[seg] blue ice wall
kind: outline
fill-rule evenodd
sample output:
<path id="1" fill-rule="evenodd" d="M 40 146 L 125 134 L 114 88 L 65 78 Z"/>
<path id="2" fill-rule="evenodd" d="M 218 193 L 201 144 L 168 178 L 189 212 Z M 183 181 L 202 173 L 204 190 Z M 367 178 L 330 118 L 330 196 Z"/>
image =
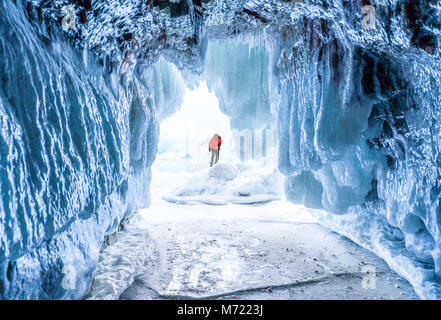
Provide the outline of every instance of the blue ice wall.
<path id="1" fill-rule="evenodd" d="M 342 23 L 299 16 L 300 24 L 285 28 L 280 39 L 279 57 L 275 67 L 276 76 L 280 81 L 279 92 L 281 101 L 278 113 L 279 153 L 279 169 L 286 175 L 285 188 L 287 199 L 314 209 L 322 209 L 335 215 L 322 215 L 331 227 L 335 227 L 383 257 L 397 271 L 408 278 L 422 298 L 441 298 L 441 194 L 440 190 L 441 84 L 441 66 L 439 51 L 433 41 L 433 30 L 427 33 L 426 40 L 419 42 L 418 37 L 408 41 L 402 39 L 410 34 L 398 28 L 411 24 L 410 12 L 389 11 L 391 4 L 377 3 L 377 28 L 372 30 L 362 29 L 360 16 L 361 5 L 357 3 L 335 2 L 336 15 L 344 13 L 346 21 Z M 424 30 L 432 30 L 428 24 Z"/>
<path id="2" fill-rule="evenodd" d="M 209 89 L 215 92 L 222 112 L 229 116 L 232 128 L 240 130 L 245 129 L 260 129 L 274 126 L 274 120 L 275 108 L 271 108 L 272 103 L 270 94 L 272 87 L 271 77 L 272 67 L 270 53 L 262 43 L 250 43 L 251 38 L 227 39 L 209 41 L 205 59 L 204 79 L 206 79 Z"/>
<path id="3" fill-rule="evenodd" d="M 24 9 L 19 2 L 0 1 L 0 249 L 0 299 L 27 299 L 80 298 L 88 292 L 93 270 L 106 234 L 116 231 L 121 221 L 137 207 L 149 205 L 150 166 L 156 153 L 158 127 L 152 100 L 145 92 L 142 82 L 135 77 L 120 81 L 113 64 L 98 65 L 86 50 L 82 53 L 72 49 L 70 45 L 47 34 L 45 29 L 31 24 L 24 14 Z"/>

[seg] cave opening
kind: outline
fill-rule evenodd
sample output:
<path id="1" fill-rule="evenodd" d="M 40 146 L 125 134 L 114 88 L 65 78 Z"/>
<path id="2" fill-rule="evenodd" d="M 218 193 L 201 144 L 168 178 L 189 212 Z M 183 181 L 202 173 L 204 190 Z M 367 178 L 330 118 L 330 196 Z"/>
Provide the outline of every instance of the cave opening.
<path id="1" fill-rule="evenodd" d="M 169 195 L 163 195 L 166 199 L 180 203 L 195 202 L 219 204 L 236 203 L 259 203 L 284 198 L 281 175 L 277 166 L 277 138 L 274 106 L 270 105 L 270 64 L 268 52 L 264 46 L 231 39 L 217 41 L 209 41 L 206 48 L 204 72 L 198 76 L 179 69 L 162 57 L 153 68 L 158 87 L 167 94 L 156 94 L 155 100 L 159 106 L 158 113 L 160 129 L 158 151 L 152 169 L 153 173 L 151 190 L 154 199 L 157 190 L 164 190 L 164 182 L 168 181 L 169 185 L 174 191 L 168 190 Z M 207 143 L 214 134 L 220 135 L 222 140 L 219 162 L 209 170 L 211 153 Z M 207 175 L 207 181 L 200 179 L 203 174 Z M 165 101 L 175 101 L 171 105 Z"/>
<path id="2" fill-rule="evenodd" d="M 161 121 L 157 155 L 152 168 L 152 180 L 151 191 L 153 200 L 159 197 L 158 190 L 162 191 L 164 199 L 182 204 L 189 202 L 211 203 L 220 205 L 231 202 L 250 203 L 258 203 L 284 197 L 281 184 L 282 180 L 277 167 L 277 151 L 275 134 L 273 129 L 251 129 L 244 127 L 240 130 L 231 127 L 229 117 L 220 110 L 219 101 L 213 92 L 209 92 L 206 81 L 196 84 L 193 90 L 186 89 L 183 96 L 182 106 L 172 115 Z M 219 162 L 211 164 L 211 154 L 208 143 L 214 134 L 218 134 L 223 139 L 219 151 Z M 273 175 L 275 185 L 267 185 L 261 180 L 259 189 L 257 180 Z M 246 114 L 242 122 L 246 125 Z M 201 179 L 204 174 L 206 179 Z"/>

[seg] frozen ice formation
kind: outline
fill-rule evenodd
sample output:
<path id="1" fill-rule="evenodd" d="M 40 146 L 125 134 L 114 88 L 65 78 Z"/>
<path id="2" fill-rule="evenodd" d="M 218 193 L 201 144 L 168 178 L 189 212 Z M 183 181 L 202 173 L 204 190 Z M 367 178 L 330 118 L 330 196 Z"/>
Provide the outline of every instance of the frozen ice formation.
<path id="1" fill-rule="evenodd" d="M 0 91 L 0 298 L 16 299 L 79 298 L 88 292 L 92 274 L 105 236 L 117 231 L 122 221 L 136 208 L 147 206 L 149 202 L 150 167 L 156 154 L 158 124 L 152 99 L 144 93 L 143 82 L 134 76 L 122 85 L 118 79 L 118 71 L 114 68 L 104 72 L 87 51 L 80 53 L 63 41 L 50 41 L 45 34 L 27 20 L 20 4 L 2 0 L 0 4 L 0 44 L 2 85 Z"/>
<path id="2" fill-rule="evenodd" d="M 271 67 L 270 58 L 267 50 L 262 46 L 254 46 L 236 41 L 232 40 L 224 40 L 222 41 L 213 41 L 208 44 L 205 62 L 205 69 L 204 78 L 206 79 L 208 87 L 213 90 L 218 98 L 221 109 L 230 119 L 231 127 L 238 130 L 270 127 L 274 122 L 274 114 L 269 106 L 271 103 L 270 99 L 271 83 L 272 77 L 269 76 L 271 72 Z"/>
<path id="3" fill-rule="evenodd" d="M 179 70 L 172 64 L 167 62 L 162 59 L 160 59 L 153 67 L 146 70 L 143 75 L 147 86 L 151 86 L 148 91 L 153 93 L 152 94 L 158 118 L 160 121 L 174 114 L 179 109 L 183 102 L 183 97 L 185 89 L 185 82 Z"/>
<path id="4" fill-rule="evenodd" d="M 328 224 L 339 228 L 361 244 L 372 249 L 412 283 L 421 298 L 441 298 L 441 215 L 440 156 L 441 119 L 440 4 L 433 0 L 373 0 L 367 8 L 362 0 L 309 0 L 301 1 L 255 0 L 180 1 L 112 0 L 101 1 L 45 0 L 3 0 L 0 4 L 0 73 L 2 83 L 0 97 L 0 298 L 80 298 L 87 294 L 99 251 L 108 236 L 117 230 L 134 209 L 149 205 L 150 168 L 156 153 L 159 121 L 179 109 L 184 88 L 204 79 L 220 100 L 220 107 L 230 118 L 233 129 L 265 129 L 275 120 L 277 124 L 279 169 L 285 176 L 285 192 L 288 200 L 331 213 L 323 215 Z M 62 7 L 75 5 L 76 26 L 63 30 L 66 14 Z"/>

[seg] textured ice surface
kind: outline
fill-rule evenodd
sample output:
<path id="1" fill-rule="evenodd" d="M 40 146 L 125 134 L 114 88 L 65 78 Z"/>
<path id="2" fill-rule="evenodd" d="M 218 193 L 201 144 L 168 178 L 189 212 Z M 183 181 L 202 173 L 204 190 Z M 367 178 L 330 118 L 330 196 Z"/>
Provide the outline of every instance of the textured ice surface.
<path id="1" fill-rule="evenodd" d="M 146 85 L 149 86 L 149 92 L 152 92 L 158 118 L 160 121 L 174 114 L 182 105 L 185 88 L 184 80 L 181 74 L 174 64 L 168 62 L 161 58 L 153 67 L 146 70 L 143 74 Z"/>
<path id="2" fill-rule="evenodd" d="M 381 54 L 358 38 L 348 40 L 347 33 L 343 36 L 333 23 L 327 24 L 314 20 L 295 28 L 298 36 L 294 48 L 290 40 L 282 41 L 277 73 L 281 82 L 281 104 L 278 112 L 279 148 L 279 168 L 286 175 L 285 192 L 289 200 L 340 215 L 352 214 L 352 218 L 341 224 L 339 230 L 345 230 L 367 244 L 372 240 L 377 244 L 368 246 L 381 256 L 387 256 L 391 265 L 412 280 L 422 298 L 440 298 L 440 240 L 439 164 L 435 164 L 438 158 L 440 87 L 440 61 L 426 52 L 410 50 Z M 386 234 L 395 229 L 392 246 L 384 238 L 379 241 L 359 236 L 370 232 L 369 224 L 376 225 L 378 234 Z M 383 26 L 374 32 L 376 37 L 382 38 Z M 408 258 L 401 260 L 401 250 L 407 250 Z M 401 22 L 401 17 L 393 17 L 392 24 Z"/>
<path id="3" fill-rule="evenodd" d="M 120 222 L 136 208 L 148 206 L 149 199 L 150 166 L 156 154 L 157 124 L 153 104 L 143 92 L 144 87 L 135 77 L 122 83 L 112 80 L 118 74 L 103 72 L 86 50 L 82 56 L 63 41 L 49 41 L 45 34 L 27 20 L 19 3 L 15 5 L 10 1 L 1 1 L 0 6 L 0 70 L 2 84 L 0 90 L 0 298 L 18 299 L 57 298 L 79 298 L 88 291 L 91 279 L 105 235 L 117 231 Z"/>
<path id="4" fill-rule="evenodd" d="M 271 85 L 271 60 L 268 52 L 264 47 L 245 42 L 226 40 L 222 41 L 210 41 L 208 45 L 205 62 L 205 71 L 204 76 L 210 89 L 214 91 L 219 101 L 221 110 L 230 117 L 231 128 L 240 130 L 245 129 L 258 129 L 274 127 L 274 114 L 269 106 L 271 105 L 270 97 Z"/>
<path id="5" fill-rule="evenodd" d="M 157 253 L 154 248 L 151 237 L 147 229 L 143 227 L 144 223 L 142 215 L 135 214 L 119 233 L 115 234 L 109 242 L 109 246 L 104 249 L 100 254 L 100 258 L 94 271 L 93 281 L 91 290 L 88 296 L 89 299 L 99 299 L 104 300 L 114 299 L 120 295 L 129 283 L 133 282 L 135 276 L 143 272 L 148 264 L 152 262 L 153 258 Z"/>
<path id="6" fill-rule="evenodd" d="M 232 299 L 418 299 L 409 283 L 390 269 L 382 260 L 343 237 L 318 225 L 303 207 L 284 201 L 276 201 L 256 206 L 233 205 L 217 206 L 199 204 L 193 205 L 179 205 L 155 201 L 153 193 L 152 205 L 136 214 L 140 216 L 130 230 L 122 231 L 116 244 L 108 247 L 101 255 L 91 295 L 92 299 Z M 366 289 L 363 285 L 363 278 L 368 278 L 367 270 L 375 271 L 375 288 Z M 146 247 L 153 248 L 148 250 L 149 258 L 144 260 Z M 146 237 L 140 232 L 142 228 L 150 234 Z M 139 237 L 143 236 L 144 244 L 139 246 Z M 161 176 L 153 175 L 153 184 Z"/>
<path id="7" fill-rule="evenodd" d="M 317 220 L 321 224 L 346 236 L 363 247 L 375 253 L 389 264 L 390 267 L 410 282 L 420 297 L 434 299 L 439 297 L 440 284 L 433 280 L 433 271 L 432 266 L 418 259 L 407 250 L 401 233 L 398 228 L 391 227 L 383 217 L 353 208 L 351 211 L 344 215 L 336 215 L 322 211 L 313 211 L 313 215 Z M 419 241 L 425 242 L 424 238 Z"/>
<path id="8" fill-rule="evenodd" d="M 115 230 L 121 219 L 135 207 L 148 203 L 149 166 L 155 155 L 154 101 L 164 106 L 159 112 L 166 115 L 175 110 L 181 98 L 164 92 L 154 96 L 149 90 L 156 86 L 143 75 L 162 56 L 181 70 L 196 73 L 195 78 L 187 74 L 183 79 L 192 85 L 205 76 L 221 100 L 221 107 L 238 127 L 246 124 L 245 114 L 251 126 L 264 123 L 262 108 L 267 100 L 276 113 L 279 147 L 279 168 L 286 177 L 285 190 L 289 200 L 340 215 L 356 213 L 344 229 L 362 235 L 364 224 L 354 222 L 368 220 L 367 224 L 394 230 L 395 241 L 411 256 L 409 269 L 421 266 L 425 282 L 433 284 L 433 290 L 418 292 L 423 299 L 439 297 L 441 266 L 440 108 L 441 104 L 440 21 L 440 7 L 435 1 L 391 0 L 370 1 L 376 10 L 375 29 L 363 27 L 362 1 L 333 1 L 219 0 L 190 5 L 188 11 L 176 18 L 168 6 L 162 9 L 142 0 L 83 1 L 78 8 L 78 29 L 60 34 L 61 7 L 75 0 L 3 0 L 1 4 L 1 88 L 1 152 L 0 252 L 2 295 L 6 297 L 77 297 L 85 292 L 86 280 L 70 295 L 59 289 L 60 271 L 67 258 L 60 252 L 72 252 L 80 274 L 87 275 L 95 264 L 96 254 L 105 233 Z M 170 66 L 155 74 L 159 88 L 181 88 L 177 73 Z M 205 57 L 210 68 L 223 65 L 232 77 L 219 73 L 220 85 L 209 72 L 204 75 Z M 226 49 L 210 40 L 235 39 Z M 249 61 L 254 62 L 243 66 L 252 79 L 237 71 L 237 67 Z M 229 94 L 240 102 L 234 110 Z M 26 287 L 14 286 L 25 278 Z M 369 224 L 370 219 L 384 221 L 379 224 Z M 93 57 L 105 68 L 98 70 Z M 235 91 L 232 86 L 239 86 L 243 91 Z M 409 279 L 416 274 L 406 273 Z"/>

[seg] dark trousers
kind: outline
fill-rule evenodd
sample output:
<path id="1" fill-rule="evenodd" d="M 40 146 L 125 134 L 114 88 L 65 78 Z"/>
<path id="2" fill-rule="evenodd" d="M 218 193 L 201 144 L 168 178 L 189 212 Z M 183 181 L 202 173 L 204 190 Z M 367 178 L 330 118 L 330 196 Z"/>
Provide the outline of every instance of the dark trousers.
<path id="1" fill-rule="evenodd" d="M 218 162 L 219 158 L 219 149 L 211 149 L 211 158 L 210 167 L 211 167 Z"/>

